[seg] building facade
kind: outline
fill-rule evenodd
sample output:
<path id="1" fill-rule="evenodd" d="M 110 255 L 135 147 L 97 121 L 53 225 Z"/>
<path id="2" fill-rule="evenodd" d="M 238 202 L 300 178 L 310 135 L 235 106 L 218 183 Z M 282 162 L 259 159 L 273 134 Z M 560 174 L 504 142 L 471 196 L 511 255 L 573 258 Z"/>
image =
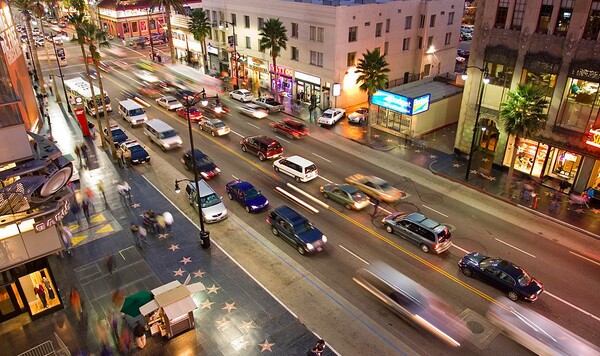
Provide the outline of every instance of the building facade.
<path id="1" fill-rule="evenodd" d="M 103 0 L 97 4 L 98 17 L 102 27 L 109 35 L 113 35 L 124 39 L 140 37 L 141 36 L 150 37 L 150 33 L 155 34 L 160 34 L 164 33 L 164 14 L 160 8 L 150 8 L 150 1 L 145 0 L 139 1 L 127 1 Z"/>
<path id="2" fill-rule="evenodd" d="M 241 3 L 222 0 L 206 0 L 196 6 L 206 10 L 213 25 L 213 32 L 208 40 L 209 66 L 212 72 L 227 71 L 230 76 L 235 77 L 234 65 L 238 66 L 237 75 L 240 79 L 240 86 L 255 89 L 261 88 L 271 91 L 278 91 L 282 97 L 303 99 L 307 101 L 314 95 L 322 109 L 334 105 L 345 107 L 367 101 L 366 95 L 357 89 L 355 67 L 362 54 L 377 47 L 386 55 L 390 70 L 390 87 L 446 72 L 453 73 L 464 1 L 453 0 L 409 1 L 381 1 L 367 0 L 345 1 L 326 1 L 248 0 Z M 268 18 L 277 18 L 286 26 L 288 36 L 287 49 L 282 52 L 274 69 L 269 53 L 259 51 L 259 29 Z M 177 23 L 180 34 L 176 45 L 182 53 L 188 47 L 198 49 L 191 36 L 186 36 L 187 24 L 183 19 L 174 19 L 171 23 Z M 340 84 L 342 91 L 336 99 L 333 95 L 334 84 Z M 233 27 L 238 60 L 233 60 Z"/>
<path id="3" fill-rule="evenodd" d="M 512 148 L 515 137 L 509 137 L 503 131 L 498 114 L 500 103 L 506 99 L 507 92 L 521 83 L 531 83 L 545 88 L 549 105 L 547 111 L 548 119 L 544 129 L 534 140 L 519 138 L 515 170 L 543 181 L 568 181 L 576 192 L 600 184 L 600 119 L 599 114 L 600 56 L 600 0 L 486 0 L 478 2 L 469 66 L 479 67 L 469 69 L 465 89 L 455 145 L 455 150 L 468 153 L 470 149 L 478 103 L 481 102 L 481 114 L 478 126 L 492 129 L 476 133 L 475 148 L 488 154 L 496 165 L 508 167 L 512 156 Z M 486 69 L 491 83 L 484 86 L 481 101 L 479 97 L 483 72 L 479 69 Z"/>

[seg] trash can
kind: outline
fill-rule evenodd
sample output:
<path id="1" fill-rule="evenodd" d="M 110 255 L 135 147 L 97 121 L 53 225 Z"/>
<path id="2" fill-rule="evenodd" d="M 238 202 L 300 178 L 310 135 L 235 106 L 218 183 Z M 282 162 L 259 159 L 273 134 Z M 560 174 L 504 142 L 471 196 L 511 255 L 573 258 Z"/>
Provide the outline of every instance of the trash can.
<path id="1" fill-rule="evenodd" d="M 201 231 L 199 236 L 200 236 L 201 247 L 204 249 L 206 249 L 210 248 L 210 233 L 207 231 Z"/>

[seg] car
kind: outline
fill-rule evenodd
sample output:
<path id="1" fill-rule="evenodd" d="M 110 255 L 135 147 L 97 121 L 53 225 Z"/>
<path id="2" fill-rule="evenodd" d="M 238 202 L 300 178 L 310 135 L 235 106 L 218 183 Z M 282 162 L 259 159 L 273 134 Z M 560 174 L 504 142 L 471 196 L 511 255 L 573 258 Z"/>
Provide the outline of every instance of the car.
<path id="1" fill-rule="evenodd" d="M 460 56 L 456 56 L 456 63 L 465 63 L 466 59 L 466 58 Z"/>
<path id="2" fill-rule="evenodd" d="M 154 85 L 147 83 L 144 82 L 142 86 L 138 88 L 138 92 L 143 95 L 147 96 L 154 99 L 162 97 L 162 93 L 156 89 Z"/>
<path id="3" fill-rule="evenodd" d="M 345 117 L 346 113 L 347 112 L 343 109 L 339 108 L 332 108 L 325 110 L 321 116 L 317 119 L 317 123 L 322 126 L 324 125 L 329 126 L 331 126 L 344 117 Z"/>
<path id="4" fill-rule="evenodd" d="M 234 200 L 241 204 L 248 213 L 253 213 L 266 210 L 269 206 L 269 202 L 267 198 L 263 196 L 259 190 L 254 187 L 251 183 L 241 180 L 234 180 L 226 184 L 226 189 L 227 195 L 230 200 Z"/>
<path id="5" fill-rule="evenodd" d="M 101 71 L 108 72 L 112 71 L 114 68 L 109 62 L 105 62 L 101 61 L 98 66 Z"/>
<path id="6" fill-rule="evenodd" d="M 168 110 L 175 110 L 184 106 L 174 97 L 172 96 L 163 96 L 157 99 L 156 98 L 156 102 L 162 107 Z"/>
<path id="7" fill-rule="evenodd" d="M 251 92 L 245 89 L 236 89 L 238 90 L 234 90 L 229 94 L 230 98 L 243 102 L 251 102 L 254 98 Z"/>
<path id="8" fill-rule="evenodd" d="M 269 212 L 266 221 L 271 226 L 271 230 L 274 235 L 280 237 L 285 241 L 295 247 L 300 254 L 303 255 L 322 251 L 327 243 L 327 237 L 319 230 L 306 218 L 288 206 L 282 205 Z"/>
<path id="9" fill-rule="evenodd" d="M 92 79 L 96 79 L 98 78 L 98 74 L 95 69 L 91 68 L 89 68 L 89 75 Z"/>
<path id="10" fill-rule="evenodd" d="M 420 247 L 423 252 L 427 253 L 431 251 L 437 254 L 440 254 L 448 250 L 452 245 L 452 238 L 448 227 L 433 220 L 420 213 L 413 213 L 395 212 L 383 218 L 381 222 L 388 233 L 395 234 L 403 238 Z"/>
<path id="11" fill-rule="evenodd" d="M 52 25 L 58 25 L 58 21 L 55 19 L 51 19 L 50 22 Z"/>
<path id="12" fill-rule="evenodd" d="M 57 45 L 62 45 L 64 44 L 63 37 L 58 35 L 56 35 L 52 37 L 52 41 Z"/>
<path id="13" fill-rule="evenodd" d="M 242 114 L 255 118 L 261 119 L 267 116 L 268 114 L 267 110 L 260 106 L 256 104 L 245 104 L 241 106 L 238 109 Z"/>
<path id="14" fill-rule="evenodd" d="M 299 138 L 309 134 L 309 131 L 305 124 L 299 121 L 288 118 L 286 118 L 278 122 L 270 123 L 270 125 L 275 132 L 280 133 L 286 136 L 291 139 L 295 138 Z"/>
<path id="15" fill-rule="evenodd" d="M 295 179 L 296 182 L 307 182 L 318 177 L 318 170 L 316 165 L 311 161 L 297 155 L 288 157 L 284 157 L 277 159 L 273 162 L 273 169 L 277 172 L 283 173 Z"/>
<path id="16" fill-rule="evenodd" d="M 193 122 L 199 122 L 204 117 L 201 111 L 197 108 L 193 106 L 189 108 L 189 112 L 190 120 Z M 182 107 L 178 109 L 177 108 L 176 112 L 178 116 L 187 120 L 187 109 L 184 107 Z"/>
<path id="17" fill-rule="evenodd" d="M 208 132 L 213 136 L 223 136 L 227 134 L 232 130 L 228 127 L 226 123 L 219 119 L 212 119 L 204 118 L 199 121 L 199 126 L 201 130 Z"/>
<path id="18" fill-rule="evenodd" d="M 251 136 L 245 137 L 240 141 L 241 149 L 242 151 L 247 152 L 254 155 L 258 157 L 261 162 L 267 159 L 275 159 L 281 157 L 283 153 L 283 148 L 278 141 L 267 136 L 261 135 Z"/>
<path id="19" fill-rule="evenodd" d="M 117 125 L 110 125 L 110 130 L 115 147 L 120 147 L 121 143 L 122 143 L 128 140 L 128 137 L 126 133 Z M 108 143 L 108 132 L 107 128 L 104 128 L 105 137 Z"/>
<path id="20" fill-rule="evenodd" d="M 470 55 L 470 51 L 469 50 L 459 49 L 457 51 L 457 55 L 462 57 L 468 59 Z"/>
<path id="21" fill-rule="evenodd" d="M 370 204 L 370 198 L 355 187 L 347 184 L 336 184 L 332 183 L 321 187 L 319 189 L 325 199 L 331 199 L 343 205 L 347 210 L 360 210 L 366 207 Z"/>
<path id="22" fill-rule="evenodd" d="M 28 40 L 28 36 L 25 34 L 23 34 L 20 38 L 20 39 L 22 43 L 26 43 Z"/>
<path id="23" fill-rule="evenodd" d="M 499 258 L 492 258 L 477 252 L 471 252 L 464 256 L 458 263 L 459 268 L 464 275 L 468 277 L 476 277 L 496 288 L 505 292 L 510 300 L 515 301 L 522 299 L 526 301 L 532 302 L 538 299 L 544 288 L 541 282 L 534 278 L 530 277 L 526 271 L 510 262 Z"/>
<path id="24" fill-rule="evenodd" d="M 352 113 L 348 115 L 348 122 L 361 124 L 367 119 L 368 113 L 368 108 L 362 107 L 361 107 Z"/>
<path id="25" fill-rule="evenodd" d="M 58 25 L 60 28 L 66 28 L 67 26 L 68 25 L 64 22 L 59 22 Z"/>
<path id="26" fill-rule="evenodd" d="M 471 35 L 473 34 L 469 33 L 462 32 L 460 36 L 460 38 L 464 41 L 471 41 L 473 36 Z"/>
<path id="27" fill-rule="evenodd" d="M 32 34 L 35 35 L 39 35 L 40 33 L 40 29 L 36 27 L 32 29 Z"/>
<path id="28" fill-rule="evenodd" d="M 45 42 L 44 38 L 40 37 L 39 37 L 35 39 L 35 45 L 39 47 L 43 47 L 45 46 Z"/>
<path id="29" fill-rule="evenodd" d="M 196 167 L 199 175 L 201 175 L 205 179 L 209 179 L 219 174 L 221 171 L 211 159 L 205 154 L 201 151 L 195 148 L 194 153 L 196 163 Z M 185 167 L 185 169 L 190 171 L 194 169 L 193 168 L 192 151 L 190 150 L 184 154 L 181 160 Z"/>
<path id="30" fill-rule="evenodd" d="M 185 189 L 189 204 L 194 207 L 198 208 L 198 199 L 202 207 L 202 220 L 206 223 L 215 223 L 223 220 L 228 217 L 228 212 L 222 201 L 222 197 L 219 197 L 213 189 L 202 178 L 197 181 L 189 181 L 187 184 Z M 201 193 L 198 195 L 197 187 Z"/>
<path id="31" fill-rule="evenodd" d="M 158 44 L 162 44 L 166 43 L 166 36 L 161 34 L 154 34 L 150 37 L 152 38 L 152 42 L 154 45 Z"/>
<path id="32" fill-rule="evenodd" d="M 120 146 L 122 150 L 125 146 L 131 153 L 131 160 L 132 164 L 136 164 L 149 163 L 150 161 L 150 157 L 148 153 L 142 145 L 136 140 L 125 140 Z"/>
<path id="33" fill-rule="evenodd" d="M 270 113 L 276 112 L 280 112 L 284 111 L 285 107 L 281 103 L 270 97 L 258 97 L 260 98 L 253 99 L 252 102 L 253 103 L 260 106 L 264 108 Z"/>
<path id="34" fill-rule="evenodd" d="M 129 46 L 137 47 L 138 45 L 143 46 L 144 46 L 150 43 L 148 37 L 142 36 L 138 37 L 129 41 Z"/>
<path id="35" fill-rule="evenodd" d="M 129 68 L 129 64 L 126 62 L 122 60 L 114 60 L 112 63 L 113 65 L 122 70 L 128 70 Z"/>
<path id="36" fill-rule="evenodd" d="M 43 36 L 45 40 L 50 41 L 52 38 L 52 34 L 50 33 L 45 33 Z"/>
<path id="37" fill-rule="evenodd" d="M 408 194 L 394 187 L 386 181 L 378 177 L 359 174 L 355 174 L 345 178 L 345 182 L 356 187 L 372 198 L 389 203 L 394 203 L 400 200 L 408 197 Z"/>
<path id="38" fill-rule="evenodd" d="M 194 100 L 194 95 L 195 97 L 196 93 L 190 90 L 186 89 L 178 89 L 176 93 L 175 94 L 178 98 L 182 98 L 180 99 L 185 102 L 187 100 Z"/>
<path id="39" fill-rule="evenodd" d="M 155 83 L 159 81 L 159 78 L 151 72 L 146 70 L 140 70 L 133 73 L 136 77 L 145 82 L 151 83 Z"/>
<path id="40" fill-rule="evenodd" d="M 211 114 L 219 116 L 227 115 L 230 113 L 230 109 L 225 105 L 221 102 L 216 100 L 209 100 L 206 106 L 203 106 L 204 111 L 210 114 Z"/>

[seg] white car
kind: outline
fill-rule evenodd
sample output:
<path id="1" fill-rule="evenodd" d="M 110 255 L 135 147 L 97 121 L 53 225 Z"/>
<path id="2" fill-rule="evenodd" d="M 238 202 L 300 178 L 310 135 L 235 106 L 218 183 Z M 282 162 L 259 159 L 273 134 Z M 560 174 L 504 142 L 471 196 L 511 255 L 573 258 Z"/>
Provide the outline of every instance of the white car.
<path id="1" fill-rule="evenodd" d="M 156 101 L 159 105 L 168 110 L 175 110 L 183 107 L 183 106 L 175 97 L 171 96 L 163 96 L 157 99 L 156 100 Z"/>
<path id="2" fill-rule="evenodd" d="M 354 112 L 348 115 L 348 121 L 352 123 L 357 123 L 359 124 L 363 122 L 367 119 L 368 112 L 368 108 L 362 107 L 361 107 Z"/>
<path id="3" fill-rule="evenodd" d="M 245 89 L 237 89 L 239 90 L 234 90 L 229 94 L 230 98 L 243 102 L 251 102 L 254 98 L 251 92 Z"/>
<path id="4" fill-rule="evenodd" d="M 54 44 L 61 45 L 65 44 L 64 43 L 62 36 L 56 35 L 52 37 L 52 42 L 53 40 Z"/>
<path id="5" fill-rule="evenodd" d="M 269 114 L 268 113 L 264 108 L 256 104 L 246 104 L 239 107 L 239 111 L 243 114 L 251 117 L 260 119 L 265 117 Z"/>
<path id="6" fill-rule="evenodd" d="M 151 83 L 154 83 L 159 81 L 158 77 L 152 73 L 146 70 L 139 70 L 134 73 L 134 75 L 143 81 Z"/>
<path id="7" fill-rule="evenodd" d="M 332 108 L 325 110 L 325 112 L 317 119 L 317 123 L 322 126 L 324 125 L 331 126 L 344 117 L 345 117 L 346 113 L 344 109 L 338 108 Z"/>
<path id="8" fill-rule="evenodd" d="M 460 56 L 456 56 L 456 62 L 459 63 L 464 63 L 466 60 L 466 58 Z"/>

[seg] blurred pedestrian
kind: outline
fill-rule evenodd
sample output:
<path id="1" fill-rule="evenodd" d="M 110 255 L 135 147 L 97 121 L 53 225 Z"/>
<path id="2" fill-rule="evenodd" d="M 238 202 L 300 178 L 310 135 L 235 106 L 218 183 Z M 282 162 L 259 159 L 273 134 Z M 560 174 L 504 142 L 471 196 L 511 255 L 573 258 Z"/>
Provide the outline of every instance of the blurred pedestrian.
<path id="1" fill-rule="evenodd" d="M 105 318 L 99 317 L 98 320 L 96 327 L 96 332 L 98 339 L 103 347 L 105 346 L 109 346 L 110 345 L 109 336 L 109 326 L 107 321 Z"/>
<path id="2" fill-rule="evenodd" d="M 117 184 L 117 191 L 121 197 L 125 198 L 127 200 L 131 200 L 131 188 L 127 182 L 125 180 L 121 186 L 121 184 Z"/>
<path id="3" fill-rule="evenodd" d="M 558 193 L 554 193 L 553 195 L 552 193 L 552 198 L 549 209 L 550 212 L 555 212 L 555 210 L 558 214 L 559 208 L 559 200 Z"/>
<path id="4" fill-rule="evenodd" d="M 89 120 L 87 124 L 91 135 L 92 139 L 95 139 L 96 135 L 95 125 L 91 122 Z"/>
<path id="5" fill-rule="evenodd" d="M 87 186 L 84 191 L 85 194 L 88 200 L 90 200 L 90 202 L 94 199 L 95 195 L 93 189 L 92 191 L 91 187 Z"/>
<path id="6" fill-rule="evenodd" d="M 123 151 L 123 162 L 125 167 L 131 167 L 131 152 L 128 148 Z"/>
<path id="7" fill-rule="evenodd" d="M 326 344 L 324 340 L 322 339 L 320 339 L 311 350 L 309 354 L 312 356 L 321 356 L 324 351 L 326 347 Z"/>
<path id="8" fill-rule="evenodd" d="M 71 212 L 76 218 L 78 222 L 78 224 L 81 224 L 81 208 L 79 204 L 76 199 L 74 199 L 71 206 L 70 210 Z"/>
<path id="9" fill-rule="evenodd" d="M 149 243 L 147 239 L 147 231 L 143 226 L 139 226 L 138 228 L 139 230 L 139 234 L 140 238 L 143 242 L 147 244 Z"/>
<path id="10" fill-rule="evenodd" d="M 107 268 L 110 275 L 112 276 L 114 271 L 116 267 L 116 261 L 114 255 L 115 254 L 110 254 L 105 257 L 105 264 Z"/>
<path id="11" fill-rule="evenodd" d="M 139 349 L 143 349 L 146 345 L 146 336 L 145 331 L 146 333 L 145 327 L 141 324 L 142 323 L 138 320 L 133 332 L 135 339 L 136 344 Z"/>
<path id="12" fill-rule="evenodd" d="M 157 229 L 159 234 L 165 234 L 166 224 L 164 217 L 161 215 L 157 215 L 155 219 L 156 219 L 156 223 Z"/>
<path id="13" fill-rule="evenodd" d="M 173 215 L 169 212 L 164 212 L 163 215 L 165 222 L 167 231 L 170 232 L 171 232 L 172 228 L 172 225 L 174 221 Z"/>
<path id="14" fill-rule="evenodd" d="M 89 224 L 91 219 L 90 215 L 89 206 L 89 201 L 88 199 L 84 199 L 82 202 L 82 209 L 87 222 Z"/>
<path id="15" fill-rule="evenodd" d="M 75 314 L 78 321 L 81 321 L 81 317 L 83 312 L 80 295 L 77 289 L 78 288 L 72 287 L 70 293 L 70 300 L 71 306 Z"/>
<path id="16" fill-rule="evenodd" d="M 125 320 L 122 321 L 122 322 L 119 340 L 119 349 L 123 354 L 127 354 L 131 352 L 132 346 L 132 342 L 130 332 Z"/>
<path id="17" fill-rule="evenodd" d="M 123 290 L 119 288 L 117 288 L 114 292 L 112 296 L 112 300 L 113 304 L 117 310 L 121 310 L 120 309 L 122 306 L 125 298 L 125 294 Z"/>
<path id="18" fill-rule="evenodd" d="M 51 95 L 54 96 L 53 90 L 52 85 L 53 87 L 53 76 L 51 75 L 50 74 L 48 84 L 48 88 L 50 92 Z"/>
<path id="19" fill-rule="evenodd" d="M 86 168 L 89 167 L 88 149 L 87 145 L 84 143 L 80 146 L 81 154 L 85 163 Z"/>
<path id="20" fill-rule="evenodd" d="M 104 202 L 107 204 L 107 200 L 104 189 L 102 180 L 99 180 L 97 184 L 98 191 L 102 194 Z"/>
<path id="21" fill-rule="evenodd" d="M 61 237 L 69 255 L 72 255 L 72 234 L 70 230 L 67 226 L 64 226 L 61 221 L 58 226 L 60 230 Z"/>
<path id="22" fill-rule="evenodd" d="M 74 153 L 75 153 L 77 157 L 79 162 L 79 166 L 82 167 L 82 163 L 81 150 L 80 146 L 75 146 Z"/>
<path id="23" fill-rule="evenodd" d="M 373 217 L 377 214 L 380 202 L 378 199 L 372 198 L 371 197 L 371 201 L 372 201 L 374 205 L 374 209 L 372 215 Z"/>
<path id="24" fill-rule="evenodd" d="M 135 244 L 139 247 L 141 247 L 141 244 L 139 230 L 139 226 L 133 222 L 132 222 L 130 226 L 130 229 L 132 234 L 134 238 Z"/>
<path id="25" fill-rule="evenodd" d="M 123 168 L 123 152 L 121 148 L 120 148 L 116 150 L 117 161 L 120 168 Z"/>

